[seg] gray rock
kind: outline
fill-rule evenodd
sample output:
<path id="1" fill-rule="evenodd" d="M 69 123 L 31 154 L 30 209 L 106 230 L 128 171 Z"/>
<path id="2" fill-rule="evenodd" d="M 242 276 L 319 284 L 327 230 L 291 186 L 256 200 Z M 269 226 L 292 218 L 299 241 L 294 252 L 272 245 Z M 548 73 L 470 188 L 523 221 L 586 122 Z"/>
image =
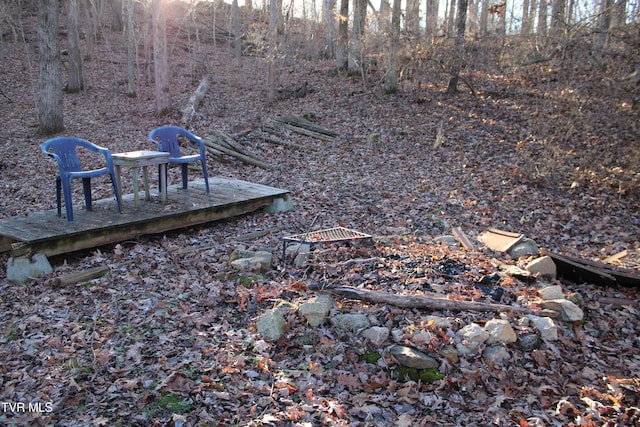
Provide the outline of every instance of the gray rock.
<path id="1" fill-rule="evenodd" d="M 260 334 L 265 341 L 274 341 L 279 339 L 285 332 L 285 320 L 283 315 L 279 309 L 275 308 L 264 312 L 258 320 L 256 325 L 258 334 Z"/>
<path id="2" fill-rule="evenodd" d="M 327 319 L 328 314 L 333 306 L 335 305 L 335 301 L 328 295 L 321 295 L 311 299 L 300 306 L 299 311 L 305 318 L 312 327 L 316 327 L 324 323 Z"/>
<path id="3" fill-rule="evenodd" d="M 565 297 L 563 291 L 562 286 L 558 285 L 551 285 L 553 286 L 548 286 L 538 289 L 538 295 L 544 300 L 550 300 L 561 299 Z"/>
<path id="4" fill-rule="evenodd" d="M 336 328 L 355 332 L 370 327 L 370 323 L 367 317 L 363 314 L 358 314 L 347 313 L 343 314 L 339 314 L 332 317 L 330 319 L 331 324 Z"/>
<path id="5" fill-rule="evenodd" d="M 528 334 L 521 336 L 518 340 L 518 347 L 526 351 L 531 351 L 535 349 L 539 348 L 542 342 L 540 338 L 537 334 Z"/>
<path id="6" fill-rule="evenodd" d="M 457 351 L 455 347 L 451 345 L 447 345 L 449 346 L 446 346 L 440 350 L 440 354 L 446 358 L 449 362 L 453 364 L 457 364 L 459 361 L 459 356 Z"/>
<path id="7" fill-rule="evenodd" d="M 532 240 L 528 238 L 524 238 L 507 251 L 510 257 L 514 259 L 518 259 L 522 257 L 537 256 L 539 253 L 539 248 L 537 244 Z"/>
<path id="8" fill-rule="evenodd" d="M 293 202 L 291 196 L 288 194 L 281 198 L 277 198 L 272 201 L 270 205 L 264 208 L 265 213 L 272 213 L 285 212 L 293 209 Z"/>
<path id="9" fill-rule="evenodd" d="M 501 365 L 507 362 L 511 359 L 511 356 L 507 349 L 502 346 L 491 346 L 486 348 L 483 352 L 482 356 L 486 363 L 490 365 Z"/>
<path id="10" fill-rule="evenodd" d="M 527 315 L 532 324 L 535 326 L 543 340 L 553 341 L 558 340 L 557 326 L 551 318 L 532 315 Z"/>
<path id="11" fill-rule="evenodd" d="M 389 350 L 390 354 L 394 356 L 398 363 L 409 368 L 422 369 L 433 369 L 438 368 L 440 364 L 436 359 L 410 347 L 399 345 L 393 345 Z"/>
<path id="12" fill-rule="evenodd" d="M 260 251 L 256 252 L 236 249 L 232 254 L 230 264 L 231 267 L 238 271 L 245 272 L 266 272 L 272 270 L 272 252 Z"/>
<path id="13" fill-rule="evenodd" d="M 41 253 L 37 253 L 32 256 L 32 259 L 21 257 L 16 258 L 10 257 L 7 264 L 6 275 L 7 273 L 7 280 L 14 283 L 23 284 L 27 283 L 43 274 L 49 274 L 53 272 L 53 269 L 46 256 Z"/>
<path id="14" fill-rule="evenodd" d="M 584 312 L 574 303 L 566 299 L 558 299 L 541 302 L 541 308 L 552 310 L 558 312 L 562 321 L 573 322 L 581 321 L 584 317 Z"/>
<path id="15" fill-rule="evenodd" d="M 504 343 L 512 343 L 517 341 L 517 337 L 513 329 L 510 324 L 507 320 L 499 319 L 494 319 L 487 321 L 484 328 L 490 336 L 487 340 L 487 344 Z"/>
<path id="16" fill-rule="evenodd" d="M 461 354 L 469 355 L 475 352 L 475 350 L 489 338 L 489 334 L 485 330 L 475 323 L 471 323 L 457 331 L 456 334 L 460 341 L 456 346 L 457 350 Z"/>
<path id="17" fill-rule="evenodd" d="M 556 279 L 557 271 L 555 263 L 551 257 L 547 256 L 543 256 L 532 261 L 524 268 L 531 273 L 552 279 Z"/>
<path id="18" fill-rule="evenodd" d="M 372 344 L 379 347 L 383 344 L 388 340 L 390 335 L 390 330 L 386 327 L 374 326 L 369 328 L 362 331 L 361 335 L 366 339 Z"/>

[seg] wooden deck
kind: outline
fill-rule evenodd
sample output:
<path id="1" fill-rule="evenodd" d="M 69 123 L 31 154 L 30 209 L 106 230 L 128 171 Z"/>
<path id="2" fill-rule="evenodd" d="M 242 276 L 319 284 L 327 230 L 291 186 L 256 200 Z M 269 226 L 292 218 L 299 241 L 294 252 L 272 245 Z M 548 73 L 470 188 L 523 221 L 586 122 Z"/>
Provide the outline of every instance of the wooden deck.
<path id="1" fill-rule="evenodd" d="M 248 182 L 220 177 L 209 177 L 210 194 L 206 194 L 204 180 L 190 181 L 185 191 L 178 185 L 168 186 L 168 199 L 166 203 L 161 202 L 157 190 L 152 191 L 152 201 L 144 201 L 144 191 L 140 192 L 140 209 L 135 209 L 133 194 L 123 195 L 123 214 L 118 213 L 115 197 L 93 202 L 93 211 L 87 212 L 82 205 L 74 205 L 74 223 L 68 223 L 63 209 L 63 216 L 58 218 L 56 209 L 22 216 L 0 219 L 0 252 L 12 251 L 13 257 L 26 256 L 39 252 L 49 256 L 61 254 L 137 238 L 142 235 L 160 233 L 172 230 L 206 223 L 245 214 L 270 205 L 276 199 L 289 197 L 289 191 Z"/>

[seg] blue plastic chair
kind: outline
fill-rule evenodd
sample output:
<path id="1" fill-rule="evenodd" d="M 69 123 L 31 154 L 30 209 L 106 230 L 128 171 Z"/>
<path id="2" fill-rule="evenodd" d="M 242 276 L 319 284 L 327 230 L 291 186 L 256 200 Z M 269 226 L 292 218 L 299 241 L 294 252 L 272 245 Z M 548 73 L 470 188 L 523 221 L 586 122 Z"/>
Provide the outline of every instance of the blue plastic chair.
<path id="1" fill-rule="evenodd" d="M 162 126 L 151 131 L 148 137 L 150 141 L 156 144 L 158 151 L 167 152 L 171 155 L 167 162 L 181 165 L 182 179 L 182 188 L 187 189 L 187 168 L 189 163 L 201 161 L 207 195 L 209 192 L 208 174 L 206 160 L 206 149 L 203 140 L 190 132 L 182 128 L 174 126 Z M 191 142 L 197 143 L 199 147 L 199 154 L 187 155 L 182 155 L 179 145 L 179 137 L 183 137 Z"/>
<path id="2" fill-rule="evenodd" d="M 73 205 L 71 189 L 72 178 L 78 178 L 82 179 L 86 207 L 87 211 L 92 211 L 91 188 L 90 178 L 108 174 L 111 178 L 115 193 L 119 212 L 122 213 L 122 204 L 115 178 L 114 167 L 109 149 L 101 147 L 83 139 L 72 137 L 57 137 L 48 140 L 41 144 L 41 149 L 43 153 L 56 159 L 59 167 L 59 174 L 56 179 L 56 191 L 58 216 L 61 217 L 61 188 L 64 195 L 66 212 L 68 222 L 74 222 Z M 105 167 L 91 170 L 83 170 L 76 151 L 78 147 L 101 154 L 105 157 Z"/>

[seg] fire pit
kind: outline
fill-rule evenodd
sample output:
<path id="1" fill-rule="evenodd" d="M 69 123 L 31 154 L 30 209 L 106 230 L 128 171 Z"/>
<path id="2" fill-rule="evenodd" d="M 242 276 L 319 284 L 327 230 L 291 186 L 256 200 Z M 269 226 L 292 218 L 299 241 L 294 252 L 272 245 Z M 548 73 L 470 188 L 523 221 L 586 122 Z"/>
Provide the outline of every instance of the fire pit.
<path id="1" fill-rule="evenodd" d="M 356 240 L 371 239 L 372 236 L 368 234 L 342 227 L 335 227 L 326 229 L 311 231 L 305 233 L 288 236 L 282 238 L 283 243 L 282 252 L 282 260 L 284 263 L 285 257 L 285 252 L 287 243 L 306 243 L 313 247 L 313 245 L 324 243 L 350 241 Z"/>

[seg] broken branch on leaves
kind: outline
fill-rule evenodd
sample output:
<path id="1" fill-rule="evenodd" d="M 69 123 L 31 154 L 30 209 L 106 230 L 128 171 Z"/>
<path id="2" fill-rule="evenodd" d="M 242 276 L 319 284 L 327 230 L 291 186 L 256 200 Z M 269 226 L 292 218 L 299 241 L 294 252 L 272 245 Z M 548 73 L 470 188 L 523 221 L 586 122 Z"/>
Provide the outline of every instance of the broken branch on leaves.
<path id="1" fill-rule="evenodd" d="M 338 136 L 338 134 L 326 128 L 315 124 L 304 117 L 290 115 L 272 119 L 281 125 L 285 128 L 293 132 L 330 142 L 333 142 Z"/>
<path id="2" fill-rule="evenodd" d="M 275 169 L 274 167 L 266 162 L 261 158 L 245 149 L 230 136 L 218 130 L 211 130 L 212 134 L 208 137 L 203 138 L 203 140 L 209 154 L 210 154 L 219 161 L 224 161 L 224 155 L 226 155 L 242 161 L 245 163 L 269 170 Z"/>
<path id="3" fill-rule="evenodd" d="M 553 311 L 545 310 L 535 310 L 519 307 L 514 307 L 509 305 L 471 301 L 451 300 L 443 298 L 431 297 L 420 295 L 399 295 L 385 292 L 362 289 L 344 286 L 310 286 L 310 289 L 320 292 L 328 293 L 348 298 L 361 300 L 376 303 L 388 304 L 404 308 L 414 308 L 438 310 L 467 311 L 490 312 L 515 312 L 521 314 L 530 314 L 549 317 L 557 317 L 558 313 Z"/>

